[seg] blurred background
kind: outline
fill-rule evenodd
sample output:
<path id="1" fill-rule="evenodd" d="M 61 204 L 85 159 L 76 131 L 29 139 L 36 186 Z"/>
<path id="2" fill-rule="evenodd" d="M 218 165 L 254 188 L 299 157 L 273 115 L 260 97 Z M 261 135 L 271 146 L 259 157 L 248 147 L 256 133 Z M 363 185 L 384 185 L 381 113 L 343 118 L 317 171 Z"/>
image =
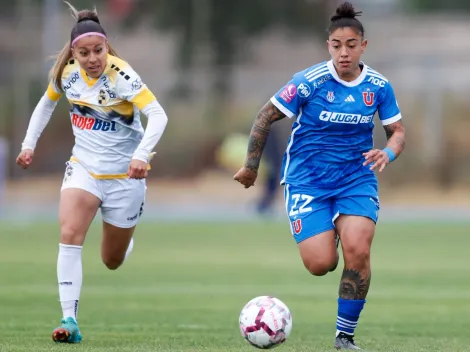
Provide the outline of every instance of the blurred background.
<path id="1" fill-rule="evenodd" d="M 169 116 L 167 129 L 157 148 L 150 175 L 145 219 L 231 219 L 264 216 L 285 219 L 281 188 L 278 184 L 279 165 L 290 133 L 292 121 L 284 120 L 276 124 L 271 135 L 260 178 L 255 188 L 245 190 L 231 179 L 243 162 L 247 137 L 256 114 L 263 104 L 298 71 L 329 58 L 325 42 L 329 18 L 341 0 L 171 0 L 72 0 L 72 4 L 79 9 L 96 6 L 111 43 L 142 77 L 157 97 Z M 470 218 L 470 132 L 469 105 L 470 70 L 467 55 L 470 51 L 469 31 L 470 2 L 463 0 L 357 0 L 352 1 L 363 14 L 362 18 L 369 44 L 364 61 L 391 81 L 397 96 L 407 130 L 407 146 L 404 154 L 379 177 L 383 219 Z M 48 57 L 61 49 L 68 38 L 74 23 L 67 6 L 60 0 L 17 0 L 0 2 L 0 54 L 2 62 L 0 66 L 0 174 L 2 217 L 21 220 L 55 218 L 65 163 L 70 156 L 73 141 L 66 100 L 61 101 L 38 144 L 33 167 L 25 171 L 14 165 L 32 112 L 47 86 L 47 73 L 52 64 Z M 386 143 L 382 126 L 377 123 L 375 143 L 380 148 Z"/>

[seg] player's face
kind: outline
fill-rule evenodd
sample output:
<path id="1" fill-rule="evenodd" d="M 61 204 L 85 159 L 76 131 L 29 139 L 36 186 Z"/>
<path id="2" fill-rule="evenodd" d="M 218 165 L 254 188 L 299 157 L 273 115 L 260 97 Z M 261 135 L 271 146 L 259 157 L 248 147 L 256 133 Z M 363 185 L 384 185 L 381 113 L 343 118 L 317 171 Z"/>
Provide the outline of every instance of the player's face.
<path id="1" fill-rule="evenodd" d="M 340 77 L 345 80 L 353 80 L 360 75 L 360 70 L 359 65 L 361 56 L 364 52 L 367 45 L 367 40 L 363 40 L 362 35 L 358 34 L 355 30 L 349 27 L 340 28 L 331 33 L 327 42 L 329 52 L 333 60 L 336 69 Z"/>
<path id="2" fill-rule="evenodd" d="M 72 50 L 73 56 L 79 63 L 81 67 L 90 77 L 95 78 L 101 76 L 107 64 L 107 58 L 108 48 L 106 40 L 104 38 L 94 35 L 96 36 L 87 36 L 77 41 Z"/>

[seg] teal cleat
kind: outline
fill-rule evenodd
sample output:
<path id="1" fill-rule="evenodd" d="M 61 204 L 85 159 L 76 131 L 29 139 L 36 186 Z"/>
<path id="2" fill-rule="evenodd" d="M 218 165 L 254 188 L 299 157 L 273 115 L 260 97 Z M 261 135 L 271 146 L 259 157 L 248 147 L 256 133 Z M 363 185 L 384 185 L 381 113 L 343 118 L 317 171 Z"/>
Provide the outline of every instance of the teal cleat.
<path id="1" fill-rule="evenodd" d="M 82 336 L 78 327 L 76 320 L 72 317 L 68 317 L 61 320 L 62 325 L 54 329 L 52 336 L 53 341 L 60 343 L 80 343 L 82 340 Z"/>

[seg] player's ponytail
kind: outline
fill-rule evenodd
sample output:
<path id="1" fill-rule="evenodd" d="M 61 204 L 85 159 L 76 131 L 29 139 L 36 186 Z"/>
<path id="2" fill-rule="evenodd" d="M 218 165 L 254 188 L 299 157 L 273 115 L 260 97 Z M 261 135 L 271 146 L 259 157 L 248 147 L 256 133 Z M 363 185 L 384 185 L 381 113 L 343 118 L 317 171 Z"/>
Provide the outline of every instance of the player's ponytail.
<path id="1" fill-rule="evenodd" d="M 64 69 L 69 60 L 73 57 L 71 49 L 77 40 L 81 38 L 81 36 L 91 33 L 101 36 L 106 39 L 106 33 L 101 25 L 96 8 L 93 10 L 86 10 L 77 11 L 71 4 L 66 1 L 64 1 L 69 7 L 75 20 L 77 21 L 71 32 L 70 40 L 66 43 L 62 50 L 55 56 L 54 55 L 55 63 L 50 72 L 50 79 L 59 91 L 63 93 L 62 81 L 62 77 Z M 108 43 L 108 53 L 114 56 L 119 57 L 115 49 Z"/>
<path id="2" fill-rule="evenodd" d="M 361 15 L 363 11 L 356 11 L 354 7 L 351 3 L 346 1 L 337 7 L 335 14 L 330 18 L 330 25 L 328 31 L 330 35 L 337 29 L 342 28 L 349 27 L 353 29 L 362 36 L 366 33 L 362 24 L 356 17 Z"/>

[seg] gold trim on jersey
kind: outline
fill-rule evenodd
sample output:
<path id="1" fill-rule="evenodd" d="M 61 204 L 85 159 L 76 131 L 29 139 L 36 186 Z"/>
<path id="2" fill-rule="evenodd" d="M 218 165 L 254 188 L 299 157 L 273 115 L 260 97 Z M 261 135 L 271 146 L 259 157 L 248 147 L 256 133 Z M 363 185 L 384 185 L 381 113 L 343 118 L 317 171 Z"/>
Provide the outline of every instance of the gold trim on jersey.
<path id="1" fill-rule="evenodd" d="M 57 102 L 62 96 L 62 94 L 55 91 L 55 89 L 53 88 L 51 83 L 49 83 L 47 89 L 47 97 L 51 100 L 55 102 Z"/>
<path id="2" fill-rule="evenodd" d="M 147 88 L 146 88 L 139 93 L 131 99 L 130 98 L 130 102 L 136 105 L 139 110 L 141 110 L 151 102 L 156 100 L 156 98 L 152 92 Z"/>
<path id="3" fill-rule="evenodd" d="M 78 64 L 75 59 L 70 59 L 65 66 L 62 75 L 62 79 L 67 79 L 73 71 L 75 71 L 79 65 Z"/>
<path id="4" fill-rule="evenodd" d="M 106 115 L 110 118 L 110 113 L 114 111 L 119 114 L 122 119 L 128 121 L 134 117 L 134 109 L 133 104 L 127 101 L 122 101 L 114 105 L 102 106 L 104 105 L 97 105 L 89 103 L 79 100 L 72 99 L 68 99 L 71 105 L 86 106 L 93 110 Z M 98 117 L 101 118 L 103 117 Z"/>
<path id="5" fill-rule="evenodd" d="M 102 179 L 100 180 L 107 179 L 105 180 L 114 179 L 124 179 L 128 178 L 128 174 L 127 173 L 115 174 L 96 174 L 91 172 L 87 170 L 92 177 L 96 179 Z M 150 162 L 155 154 L 156 154 L 156 152 L 152 152 L 149 156 L 149 161 L 147 165 L 147 170 L 151 170 L 151 167 Z M 81 162 L 76 158 L 76 157 L 72 156 L 69 161 L 73 161 L 79 163 Z"/>
<path id="6" fill-rule="evenodd" d="M 92 78 L 88 77 L 87 73 L 86 72 L 83 68 L 80 68 L 80 73 L 82 77 L 82 78 L 88 86 L 88 87 L 92 87 L 98 80 L 100 78 Z"/>

